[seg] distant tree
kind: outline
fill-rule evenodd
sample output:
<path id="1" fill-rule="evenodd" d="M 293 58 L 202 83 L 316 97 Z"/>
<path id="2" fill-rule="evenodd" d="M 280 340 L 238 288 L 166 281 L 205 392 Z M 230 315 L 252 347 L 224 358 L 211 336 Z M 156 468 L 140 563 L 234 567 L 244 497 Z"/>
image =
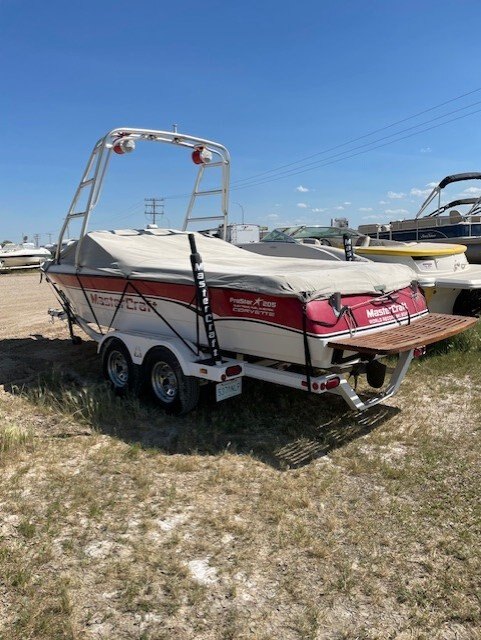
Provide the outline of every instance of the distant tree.
<path id="1" fill-rule="evenodd" d="M 6 244 L 10 244 L 13 242 L 9 240 L 5 240 L 1 242 L 0 245 L 2 246 Z"/>

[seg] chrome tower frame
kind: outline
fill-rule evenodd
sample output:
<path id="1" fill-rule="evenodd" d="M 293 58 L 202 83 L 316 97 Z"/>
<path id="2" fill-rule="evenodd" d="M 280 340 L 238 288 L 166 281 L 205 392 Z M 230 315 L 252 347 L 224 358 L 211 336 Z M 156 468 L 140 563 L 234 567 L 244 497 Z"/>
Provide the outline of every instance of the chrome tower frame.
<path id="1" fill-rule="evenodd" d="M 93 149 L 61 229 L 54 261 L 59 263 L 60 259 L 62 243 L 70 222 L 74 219 L 82 218 L 82 225 L 76 249 L 75 263 L 78 268 L 82 240 L 87 232 L 90 216 L 98 201 L 111 156 L 115 146 L 119 143 L 145 141 L 165 143 L 194 150 L 203 147 L 213 154 L 214 162 L 199 164 L 199 168 L 184 220 L 182 230 L 186 230 L 190 222 L 194 221 L 217 220 L 222 220 L 223 237 L 226 238 L 230 174 L 230 155 L 226 147 L 218 143 L 175 131 L 171 132 L 167 131 L 130 128 L 126 127 L 113 129 L 97 141 Z M 194 217 L 192 214 L 197 196 L 221 195 L 221 210 L 220 215 Z M 217 189 L 200 191 L 200 185 L 206 168 L 214 168 L 218 166 L 221 170 L 221 186 Z M 87 201 L 84 211 L 77 211 L 77 206 L 84 189 L 87 194 Z"/>

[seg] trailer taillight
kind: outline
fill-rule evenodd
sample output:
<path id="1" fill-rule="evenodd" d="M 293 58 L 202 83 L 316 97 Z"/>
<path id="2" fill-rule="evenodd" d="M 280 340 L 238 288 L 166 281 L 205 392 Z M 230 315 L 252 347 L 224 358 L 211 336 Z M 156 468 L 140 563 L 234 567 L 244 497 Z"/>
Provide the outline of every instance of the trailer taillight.
<path id="1" fill-rule="evenodd" d="M 340 377 L 335 377 L 321 383 L 315 382 L 311 382 L 311 387 L 313 391 L 322 390 L 320 391 L 329 390 L 338 387 L 340 384 Z M 309 386 L 307 380 L 303 380 L 300 385 L 307 388 Z"/>
<path id="2" fill-rule="evenodd" d="M 336 377 L 331 379 L 326 382 L 326 390 L 332 389 L 338 387 L 340 384 L 340 378 L 338 377 Z"/>
<path id="3" fill-rule="evenodd" d="M 225 371 L 227 376 L 230 377 L 238 375 L 242 372 L 242 367 L 239 365 L 233 365 L 228 367 L 227 367 Z"/>

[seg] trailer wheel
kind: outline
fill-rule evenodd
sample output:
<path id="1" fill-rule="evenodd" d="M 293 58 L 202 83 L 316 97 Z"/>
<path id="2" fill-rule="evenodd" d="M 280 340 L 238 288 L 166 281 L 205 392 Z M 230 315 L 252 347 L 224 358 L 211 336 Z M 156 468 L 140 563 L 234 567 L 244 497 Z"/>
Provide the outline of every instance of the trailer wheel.
<path id="1" fill-rule="evenodd" d="M 144 362 L 142 379 L 145 389 L 155 402 L 163 408 L 168 414 L 183 415 L 194 409 L 197 405 L 199 397 L 199 384 L 196 378 L 189 376 L 185 376 L 177 359 L 171 351 L 163 347 L 156 347 L 149 352 Z"/>
<path id="2" fill-rule="evenodd" d="M 134 390 L 136 385 L 136 371 L 128 350 L 126 346 L 118 339 L 111 339 L 102 352 L 102 363 L 104 376 L 110 383 L 114 391 L 121 395 L 125 394 L 128 390 Z"/>
<path id="3" fill-rule="evenodd" d="M 474 290 L 462 290 L 455 301 L 453 309 L 453 314 L 457 315 L 477 317 L 481 316 L 481 292 L 478 288 Z"/>

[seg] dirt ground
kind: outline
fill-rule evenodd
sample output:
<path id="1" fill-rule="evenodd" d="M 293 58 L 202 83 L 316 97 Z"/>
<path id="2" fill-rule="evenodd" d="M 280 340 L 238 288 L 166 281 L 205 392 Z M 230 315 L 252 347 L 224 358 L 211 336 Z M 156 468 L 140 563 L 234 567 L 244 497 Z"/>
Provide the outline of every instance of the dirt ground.
<path id="1" fill-rule="evenodd" d="M 49 307 L 58 307 L 58 304 L 50 286 L 44 280 L 40 283 L 40 272 L 36 271 L 1 274 L 0 279 L 0 340 L 9 339 L 38 334 L 42 334 L 49 337 L 56 336 L 60 333 L 59 326 L 55 326 L 49 323 L 49 318 L 47 311 Z"/>
<path id="2" fill-rule="evenodd" d="M 468 349 L 450 348 L 413 365 L 397 396 L 361 415 L 349 411 L 337 397 L 319 398 L 265 384 L 247 384 L 243 396 L 215 406 L 204 397 L 198 410 L 183 418 L 173 418 L 134 399 L 114 397 L 102 381 L 95 344 L 85 337 L 79 346 L 72 345 L 64 322 L 51 323 L 46 309 L 58 306 L 49 286 L 34 273 L 0 275 L 0 640 L 273 640 L 475 640 L 481 637 L 481 504 L 479 497 L 481 460 L 480 335 L 474 332 Z"/>
<path id="3" fill-rule="evenodd" d="M 50 285 L 44 279 L 40 282 L 40 275 L 38 271 L 4 274 L 0 275 L 0 333 L 1 347 L 0 370 L 0 386 L 5 385 L 20 384 L 34 375 L 48 371 L 55 367 L 74 365 L 76 360 L 84 360 L 87 352 L 90 356 L 96 347 L 92 342 L 91 348 L 83 344 L 79 351 L 72 347 L 65 322 L 57 320 L 53 323 L 48 313 L 48 308 L 59 308 L 60 306 Z M 89 338 L 82 333 L 82 339 L 89 343 Z"/>

